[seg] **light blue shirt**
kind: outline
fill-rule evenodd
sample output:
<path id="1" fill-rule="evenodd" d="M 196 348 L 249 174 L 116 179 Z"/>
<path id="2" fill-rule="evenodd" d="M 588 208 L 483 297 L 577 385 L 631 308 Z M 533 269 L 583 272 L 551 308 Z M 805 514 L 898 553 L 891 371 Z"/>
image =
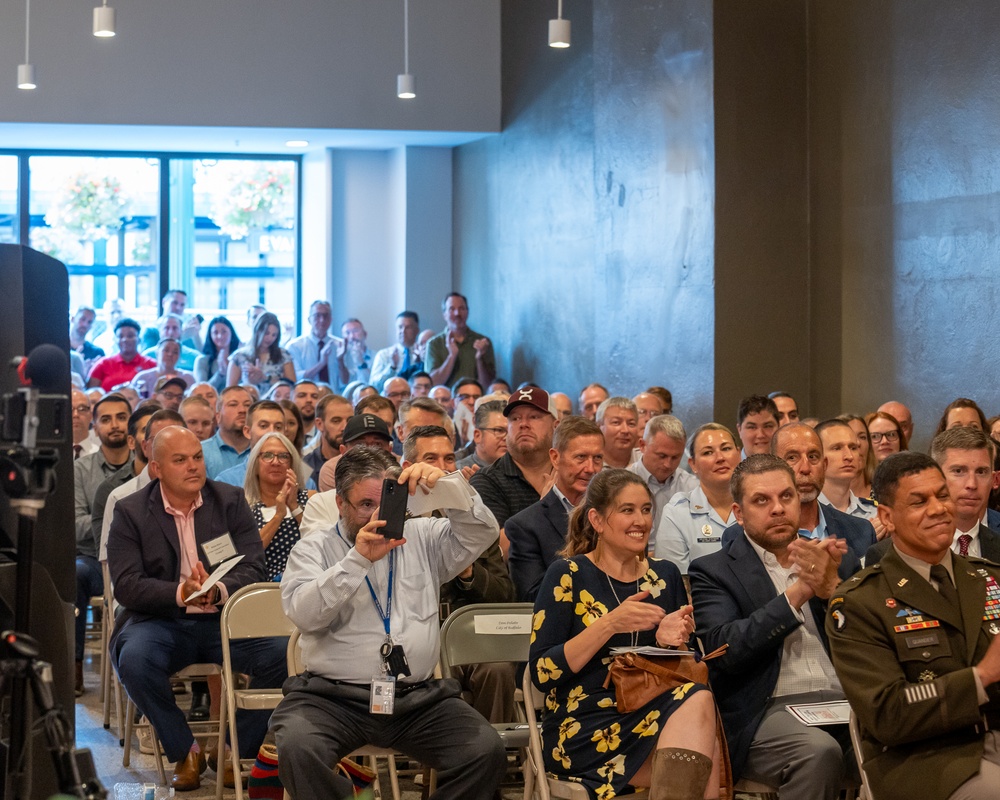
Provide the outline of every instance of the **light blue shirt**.
<path id="1" fill-rule="evenodd" d="M 655 557 L 672 561 L 686 575 L 691 560 L 718 551 L 721 547 L 722 535 L 725 529 L 736 522 L 731 510 L 727 518 L 723 519 L 709 503 L 700 484 L 693 491 L 676 493 L 664 510 L 655 535 Z"/>
<path id="2" fill-rule="evenodd" d="M 827 525 L 823 509 L 822 502 L 818 502 L 818 509 L 819 517 L 817 526 L 811 530 L 805 529 L 799 529 L 798 534 L 805 538 L 816 540 L 823 540 L 828 537 Z"/>
<path id="3" fill-rule="evenodd" d="M 677 468 L 672 476 L 662 483 L 657 480 L 644 465 L 640 459 L 632 463 L 627 469 L 641 477 L 646 483 L 654 499 L 655 516 L 653 526 L 653 530 L 657 529 L 662 518 L 664 509 L 678 492 L 690 492 L 699 487 L 699 482 L 696 476 Z"/>
<path id="4" fill-rule="evenodd" d="M 226 483 L 243 489 L 247 470 L 249 449 L 243 455 L 241 461 L 233 466 L 222 471 L 215 479 L 220 482 Z M 316 485 L 311 476 L 307 480 L 305 488 L 308 490 L 312 490 L 316 489 Z"/>
<path id="5" fill-rule="evenodd" d="M 223 441 L 219 431 L 202 444 L 207 479 L 217 480 L 221 472 L 239 463 L 241 459 L 245 459 L 249 451 L 249 447 L 242 452 L 238 452 L 232 447 Z"/>

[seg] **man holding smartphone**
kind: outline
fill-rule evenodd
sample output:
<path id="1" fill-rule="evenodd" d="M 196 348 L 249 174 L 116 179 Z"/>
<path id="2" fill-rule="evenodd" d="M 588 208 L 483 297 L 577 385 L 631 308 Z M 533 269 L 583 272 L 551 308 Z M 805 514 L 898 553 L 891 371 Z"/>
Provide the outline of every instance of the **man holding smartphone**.
<path id="1" fill-rule="evenodd" d="M 492 799 L 507 764 L 502 741 L 487 721 L 461 699 L 458 681 L 432 679 L 439 652 L 438 602 L 440 585 L 455 577 L 499 538 L 499 526 L 476 492 L 462 480 L 456 484 L 458 498 L 442 505 L 443 517 L 406 519 L 401 540 L 383 536 L 379 508 L 386 477 L 410 494 L 432 490 L 445 473 L 432 465 L 416 462 L 401 472 L 390 455 L 374 448 L 358 447 L 346 452 L 336 465 L 335 480 L 340 521 L 333 532 L 304 538 L 291 551 L 282 582 L 283 609 L 300 630 L 304 673 L 285 682 L 285 697 L 272 716 L 272 726 L 281 755 L 279 770 L 284 787 L 295 800 L 351 796 L 353 785 L 329 766 L 365 743 L 397 749 L 439 770 L 438 800 Z"/>

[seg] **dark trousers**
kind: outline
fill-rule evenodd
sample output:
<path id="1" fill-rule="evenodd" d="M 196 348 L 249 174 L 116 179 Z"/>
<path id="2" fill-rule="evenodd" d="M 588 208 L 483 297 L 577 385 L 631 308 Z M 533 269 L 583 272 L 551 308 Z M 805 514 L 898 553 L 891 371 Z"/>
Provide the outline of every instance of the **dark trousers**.
<path id="1" fill-rule="evenodd" d="M 100 562 L 93 557 L 82 555 L 76 555 L 76 604 L 77 614 L 75 622 L 75 659 L 80 662 L 84 656 L 86 628 L 86 615 L 91 597 L 102 595 L 104 590 L 102 568 Z"/>
<path id="2" fill-rule="evenodd" d="M 194 740 L 183 711 L 177 706 L 170 684 L 170 675 L 194 663 L 222 663 L 221 636 L 218 614 L 170 618 L 159 618 L 130 623 L 118 635 L 113 660 L 123 685 L 137 706 L 150 720 L 170 761 L 175 762 L 185 758 Z M 287 637 L 237 641 L 231 644 L 233 670 L 253 676 L 253 686 L 268 688 L 280 687 L 287 676 L 286 663 Z M 244 758 L 255 757 L 267 731 L 268 711 L 237 711 L 237 720 L 240 754 Z"/>
<path id="3" fill-rule="evenodd" d="M 501 739 L 483 717 L 459 697 L 457 683 L 450 681 L 429 681 L 422 687 L 397 696 L 394 715 L 374 715 L 370 713 L 367 687 L 340 686 L 307 674 L 289 679 L 285 686 L 286 695 L 272 716 L 271 725 L 279 755 L 279 773 L 284 787 L 295 800 L 351 798 L 354 794 L 351 782 L 333 772 L 333 765 L 363 744 L 392 748 L 438 770 L 438 788 L 432 800 L 492 800 L 506 767 L 506 755 Z M 442 690 L 444 685 L 456 683 L 453 691 Z"/>

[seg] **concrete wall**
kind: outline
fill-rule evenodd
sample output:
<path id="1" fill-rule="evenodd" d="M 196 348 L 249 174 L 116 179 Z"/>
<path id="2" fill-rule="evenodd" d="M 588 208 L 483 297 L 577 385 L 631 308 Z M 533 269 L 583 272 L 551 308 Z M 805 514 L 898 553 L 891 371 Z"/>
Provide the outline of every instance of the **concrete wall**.
<path id="1" fill-rule="evenodd" d="M 238 126 L 413 130 L 492 131 L 500 124 L 499 0 L 414 0 L 410 10 L 410 72 L 416 77 L 417 101 L 404 103 L 395 96 L 396 74 L 403 72 L 403 0 L 323 0 L 208 2 L 201 0 L 132 0 L 117 7 L 117 37 L 101 40 L 91 35 L 92 4 L 70 0 L 49 0 L 32 4 L 30 59 L 35 68 L 38 90 L 27 92 L 16 89 L 16 67 L 24 57 L 24 1 L 5 3 L 0 11 L 0 53 L 4 54 L 0 84 L 0 121 L 110 124 Z"/>
<path id="2" fill-rule="evenodd" d="M 583 384 L 596 379 L 629 396 L 655 382 L 670 386 L 687 421 L 696 422 L 711 416 L 713 343 L 712 240 L 713 223 L 712 10 L 708 0 L 673 0 L 629 5 L 626 14 L 615 0 L 572 3 L 564 8 L 573 25 L 573 47 L 560 52 L 546 46 L 546 25 L 553 9 L 528 0 L 503 5 L 505 131 L 501 136 L 457 148 L 455 158 L 455 284 L 471 301 L 470 325 L 492 336 L 501 354 L 499 372 L 515 382 L 530 378 L 576 397 Z"/>

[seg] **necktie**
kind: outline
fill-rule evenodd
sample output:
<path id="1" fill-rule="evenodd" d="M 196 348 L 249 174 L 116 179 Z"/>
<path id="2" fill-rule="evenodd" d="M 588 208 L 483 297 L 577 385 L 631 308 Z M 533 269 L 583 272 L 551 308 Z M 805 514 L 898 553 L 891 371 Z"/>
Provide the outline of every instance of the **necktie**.
<path id="1" fill-rule="evenodd" d="M 958 539 L 959 547 L 959 554 L 964 557 L 969 555 L 969 548 L 972 538 L 970 534 L 961 534 Z"/>
<path id="2" fill-rule="evenodd" d="M 404 353 L 401 365 L 399 371 L 400 375 L 408 371 L 410 367 L 410 348 L 404 348 Z"/>
<path id="3" fill-rule="evenodd" d="M 82 445 L 74 444 L 73 446 L 74 456 L 74 460 L 78 459 L 82 452 Z"/>
<path id="4" fill-rule="evenodd" d="M 930 574 L 932 579 L 939 584 L 938 590 L 943 599 L 944 599 L 955 608 L 959 608 L 959 602 L 958 595 L 949 573 L 940 563 L 931 567 Z"/>
<path id="5" fill-rule="evenodd" d="M 328 362 L 324 362 L 322 367 L 317 374 L 317 378 L 320 382 L 329 384 L 329 377 Z M 319 351 L 322 351 L 323 343 L 321 342 L 318 346 Z"/>

